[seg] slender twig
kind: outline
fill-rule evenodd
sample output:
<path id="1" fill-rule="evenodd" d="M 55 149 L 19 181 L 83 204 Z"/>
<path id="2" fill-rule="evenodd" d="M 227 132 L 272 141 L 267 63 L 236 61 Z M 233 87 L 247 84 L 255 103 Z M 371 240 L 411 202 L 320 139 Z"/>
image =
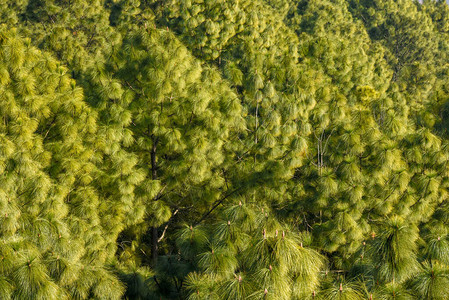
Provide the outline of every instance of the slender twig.
<path id="1" fill-rule="evenodd" d="M 170 219 L 167 223 L 161 235 L 158 240 L 158 243 L 162 241 L 169 226 L 173 218 L 179 211 L 179 209 L 176 209 L 174 213 L 172 215 Z"/>

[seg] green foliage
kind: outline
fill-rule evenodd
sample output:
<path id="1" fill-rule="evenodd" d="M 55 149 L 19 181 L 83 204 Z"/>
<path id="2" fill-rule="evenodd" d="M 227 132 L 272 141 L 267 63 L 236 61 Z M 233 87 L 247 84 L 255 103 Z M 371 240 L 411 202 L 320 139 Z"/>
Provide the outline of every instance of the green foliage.
<path id="1" fill-rule="evenodd" d="M 372 253 L 373 259 L 376 263 L 376 278 L 383 281 L 396 281 L 400 282 L 411 277 L 418 269 L 416 258 L 416 241 L 418 237 L 418 228 L 412 225 L 408 225 L 405 221 L 398 217 L 392 217 L 383 228 L 382 234 L 375 238 L 368 251 Z"/>
<path id="2" fill-rule="evenodd" d="M 89 266 L 101 275 L 85 286 L 85 297 L 91 292 L 107 299 L 119 298 L 123 291 L 121 285 L 105 267 L 107 256 L 103 247 L 107 242 L 104 225 L 100 223 L 99 196 L 91 184 L 98 171 L 95 164 L 99 157 L 95 152 L 96 146 L 94 137 L 97 130 L 96 115 L 83 101 L 83 92 L 67 74 L 68 70 L 49 55 L 38 50 L 32 46 L 29 39 L 23 39 L 13 30 L 7 30 L 2 26 L 0 33 L 0 64 L 2 68 L 1 102 L 2 120 L 0 127 L 2 143 L 0 158 L 3 173 L 0 182 L 0 201 L 2 209 L 0 238 L 2 257 L 2 290 L 16 299 L 61 299 L 73 295 L 79 282 L 86 281 L 91 275 L 82 271 L 82 267 Z"/>
<path id="3" fill-rule="evenodd" d="M 448 275 L 448 270 L 447 266 L 438 263 L 434 263 L 426 262 L 423 266 L 423 270 L 419 274 L 415 275 L 413 279 L 410 284 L 413 290 L 419 298 L 426 299 L 444 299 L 449 296 L 446 288 L 449 279 Z"/>
<path id="4" fill-rule="evenodd" d="M 320 299 L 331 299 L 352 300 L 365 299 L 367 298 L 365 289 L 364 285 L 360 282 L 336 281 L 331 283 L 325 284 L 325 287 L 318 297 Z"/>
<path id="5" fill-rule="evenodd" d="M 307 236 L 299 234 L 280 224 L 268 210 L 252 205 L 239 203 L 226 209 L 217 224 L 211 224 L 210 237 L 205 241 L 203 251 L 197 258 L 198 267 L 204 273 L 192 273 L 188 279 L 189 289 L 191 293 L 190 298 L 195 299 L 200 295 L 206 295 L 210 292 L 211 281 L 220 287 L 215 297 L 219 299 L 257 299 L 267 297 L 271 299 L 285 299 L 300 298 L 310 294 L 318 288 L 320 273 L 324 265 L 325 258 L 314 250 L 306 246 Z M 191 251 L 187 243 L 180 245 L 181 254 Z M 193 237 L 194 229 L 189 229 Z M 182 232 L 179 239 L 184 240 Z M 203 285 L 201 281 L 210 282 Z"/>
<path id="6" fill-rule="evenodd" d="M 448 299 L 449 242 L 448 101 L 449 6 L 443 1 L 381 0 L 168 0 L 0 0 L 0 299 Z"/>

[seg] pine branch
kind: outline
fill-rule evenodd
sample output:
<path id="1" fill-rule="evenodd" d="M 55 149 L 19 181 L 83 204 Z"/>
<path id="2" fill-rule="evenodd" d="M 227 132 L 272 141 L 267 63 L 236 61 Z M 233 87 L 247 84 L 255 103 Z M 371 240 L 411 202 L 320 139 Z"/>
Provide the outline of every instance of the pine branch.
<path id="1" fill-rule="evenodd" d="M 153 202 L 154 201 L 157 201 L 161 199 L 166 194 L 163 194 L 163 193 L 167 186 L 167 185 L 168 184 L 164 185 L 154 198 Z"/>
<path id="2" fill-rule="evenodd" d="M 228 198 L 237 192 L 242 188 L 240 187 L 239 187 L 223 197 L 215 202 L 210 210 L 204 214 L 203 215 L 199 220 L 195 222 L 193 226 L 195 226 L 197 225 L 206 219 L 212 212 Z"/>
<path id="3" fill-rule="evenodd" d="M 56 113 L 53 119 L 49 125 L 48 129 L 45 134 L 43 138 L 44 141 L 47 137 L 52 127 L 53 127 L 56 120 L 56 118 L 57 114 Z"/>

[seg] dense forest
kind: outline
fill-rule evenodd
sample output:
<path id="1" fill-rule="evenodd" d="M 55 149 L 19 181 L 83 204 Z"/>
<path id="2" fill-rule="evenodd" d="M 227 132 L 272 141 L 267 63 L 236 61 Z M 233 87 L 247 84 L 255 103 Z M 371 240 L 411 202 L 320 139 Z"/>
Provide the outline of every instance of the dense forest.
<path id="1" fill-rule="evenodd" d="M 441 0 L 0 0 L 0 299 L 211 299 L 281 299 L 449 299 L 449 6 Z"/>

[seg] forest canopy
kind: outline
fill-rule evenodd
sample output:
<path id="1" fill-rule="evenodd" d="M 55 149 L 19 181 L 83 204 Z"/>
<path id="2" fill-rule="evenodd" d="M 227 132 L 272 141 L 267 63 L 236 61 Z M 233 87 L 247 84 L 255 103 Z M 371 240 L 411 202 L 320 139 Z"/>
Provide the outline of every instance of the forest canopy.
<path id="1" fill-rule="evenodd" d="M 213 300 L 266 299 L 279 300 L 320 299 L 449 299 L 449 6 L 441 0 L 0 0 L 0 299 L 208 299 Z"/>

